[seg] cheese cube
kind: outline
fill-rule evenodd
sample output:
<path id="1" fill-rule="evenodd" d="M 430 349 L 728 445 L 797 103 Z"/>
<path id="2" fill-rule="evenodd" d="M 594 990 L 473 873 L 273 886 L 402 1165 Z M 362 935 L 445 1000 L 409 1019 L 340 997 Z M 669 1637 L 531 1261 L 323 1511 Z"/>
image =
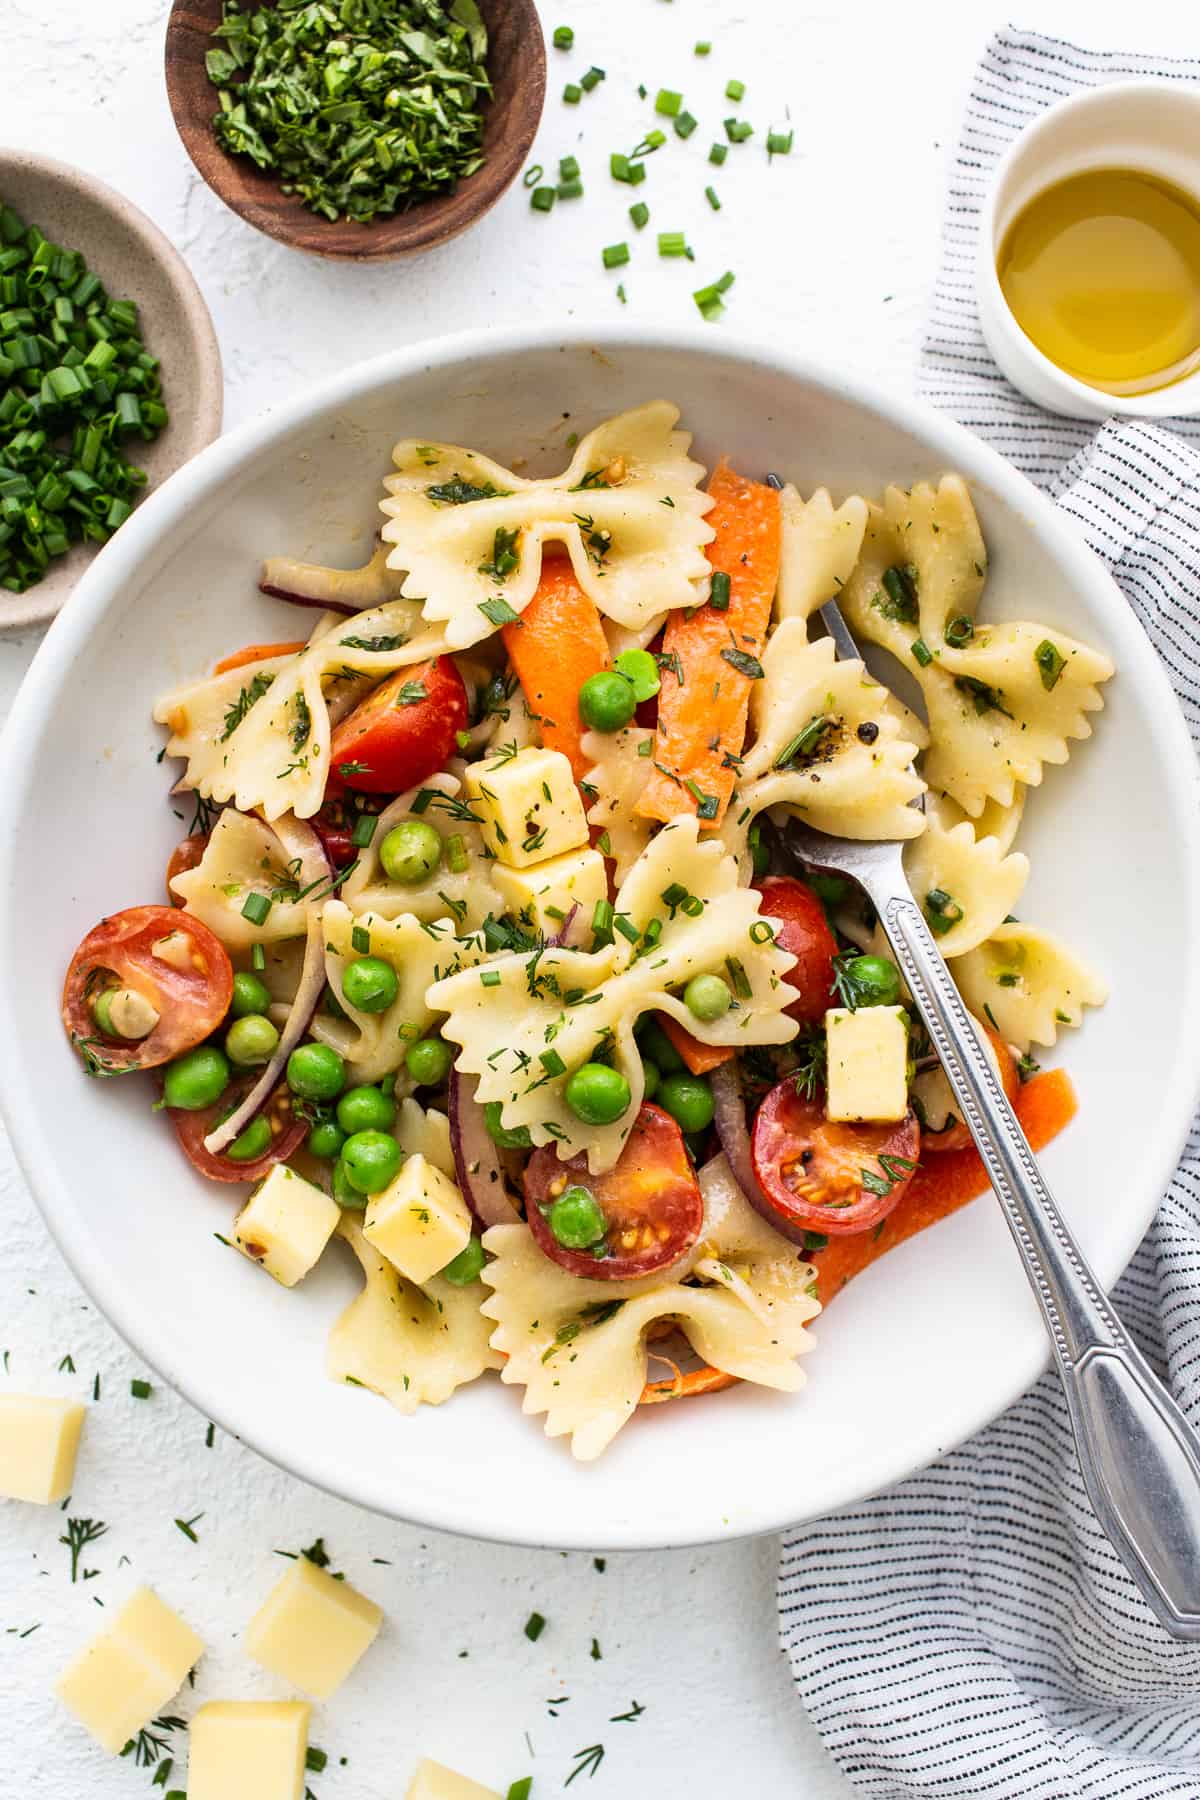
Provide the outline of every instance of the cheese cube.
<path id="1" fill-rule="evenodd" d="M 465 791 L 481 821 L 485 842 L 502 864 L 516 869 L 542 863 L 588 843 L 588 829 L 583 804 L 567 757 L 559 752 L 527 746 L 514 756 L 494 758 L 471 765 L 465 776 Z"/>
<path id="2" fill-rule="evenodd" d="M 84 1405 L 48 1396 L 0 1394 L 0 1496 L 44 1504 L 56 1503 L 64 1498 L 72 1487 L 77 1450 L 85 1414 Z"/>
<path id="3" fill-rule="evenodd" d="M 187 1800 L 303 1800 L 310 1706 L 303 1701 L 280 1702 L 211 1702 L 201 1707 L 190 1721 Z"/>
<path id="4" fill-rule="evenodd" d="M 499 1794 L 431 1759 L 424 1759 L 418 1767 L 407 1792 L 406 1800 L 500 1800 Z"/>
<path id="5" fill-rule="evenodd" d="M 830 1120 L 883 1122 L 903 1119 L 908 1109 L 907 1080 L 907 1016 L 903 1008 L 876 1006 L 856 1010 L 832 1009 L 826 1012 L 827 1076 L 826 1115 Z"/>
<path id="6" fill-rule="evenodd" d="M 64 1672 L 56 1686 L 56 1694 L 103 1747 L 115 1755 L 168 1705 L 204 1651 L 202 1640 L 148 1587 L 137 1589 L 108 1625 Z"/>
<path id="7" fill-rule="evenodd" d="M 344 1682 L 379 1631 L 383 1616 L 382 1610 L 343 1580 L 337 1580 L 302 1555 L 278 1582 L 246 1630 L 246 1650 L 253 1659 L 291 1685 L 324 1700 L 329 1698 Z"/>
<path id="8" fill-rule="evenodd" d="M 319 1188 L 282 1164 L 276 1164 L 251 1196 L 233 1223 L 233 1242 L 248 1258 L 261 1264 L 281 1285 L 292 1287 L 315 1265 L 339 1222 L 340 1207 Z"/>
<path id="9" fill-rule="evenodd" d="M 410 1156 L 388 1187 L 372 1197 L 367 1205 L 363 1230 L 368 1241 L 410 1281 L 419 1285 L 430 1279 L 465 1248 L 471 1236 L 471 1213 L 457 1185 L 422 1155 Z"/>
<path id="10" fill-rule="evenodd" d="M 570 934 L 571 940 L 590 942 L 591 921 L 596 903 L 609 897 L 604 857 L 596 849 L 586 848 L 560 855 L 526 869 L 511 869 L 497 863 L 491 877 L 507 908 L 529 929 L 549 937 L 560 933 L 573 906 L 577 908 Z"/>

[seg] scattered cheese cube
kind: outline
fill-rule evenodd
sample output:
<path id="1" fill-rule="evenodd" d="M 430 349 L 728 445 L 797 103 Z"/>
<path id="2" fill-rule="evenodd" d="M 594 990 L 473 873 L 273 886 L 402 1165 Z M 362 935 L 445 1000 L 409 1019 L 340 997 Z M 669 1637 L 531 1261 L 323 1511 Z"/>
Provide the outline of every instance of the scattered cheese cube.
<path id="1" fill-rule="evenodd" d="M 470 766 L 465 777 L 466 793 L 480 817 L 485 841 L 501 863 L 516 869 L 542 863 L 588 843 L 588 829 L 583 804 L 567 757 L 563 753 L 529 746 L 513 756 L 489 759 Z"/>
<path id="2" fill-rule="evenodd" d="M 590 926 L 596 903 L 609 897 L 604 857 L 595 849 L 585 848 L 557 856 L 526 869 L 513 869 L 496 864 L 491 877 L 506 906 L 527 928 L 550 937 L 561 932 L 573 906 L 577 908 L 571 931 L 572 940 L 590 942 Z"/>
<path id="3" fill-rule="evenodd" d="M 246 1650 L 253 1659 L 285 1681 L 322 1700 L 329 1698 L 344 1682 L 377 1634 L 383 1619 L 382 1610 L 343 1580 L 335 1579 L 302 1555 L 279 1581 L 247 1629 Z"/>
<path id="4" fill-rule="evenodd" d="M 102 1746 L 115 1755 L 168 1705 L 204 1651 L 202 1640 L 151 1589 L 144 1587 L 137 1589 L 108 1625 L 64 1672 L 56 1686 L 58 1696 Z"/>
<path id="5" fill-rule="evenodd" d="M 826 1115 L 831 1121 L 884 1121 L 902 1120 L 908 1109 L 907 1080 L 907 1014 L 900 1006 L 872 1006 L 856 1010 L 832 1009 L 826 1012 L 827 1074 Z"/>
<path id="6" fill-rule="evenodd" d="M 0 1496 L 50 1505 L 64 1499 L 72 1486 L 77 1451 L 85 1413 L 84 1405 L 48 1396 L 7 1394 L 0 1396 Z"/>
<path id="7" fill-rule="evenodd" d="M 419 1285 L 430 1279 L 465 1248 L 471 1236 L 471 1213 L 457 1185 L 422 1155 L 410 1155 L 389 1186 L 368 1201 L 363 1228 L 366 1239 L 410 1281 Z"/>
<path id="8" fill-rule="evenodd" d="M 431 1759 L 424 1759 L 417 1768 L 407 1793 L 406 1800 L 501 1800 L 497 1793 Z"/>
<path id="9" fill-rule="evenodd" d="M 187 1800 L 303 1800 L 310 1706 L 303 1701 L 280 1702 L 211 1702 L 201 1707 L 190 1721 Z"/>
<path id="10" fill-rule="evenodd" d="M 260 1263 L 280 1284 L 291 1288 L 315 1265 L 339 1222 L 340 1208 L 327 1194 L 283 1164 L 276 1164 L 251 1196 L 233 1223 L 233 1243 L 250 1259 Z"/>

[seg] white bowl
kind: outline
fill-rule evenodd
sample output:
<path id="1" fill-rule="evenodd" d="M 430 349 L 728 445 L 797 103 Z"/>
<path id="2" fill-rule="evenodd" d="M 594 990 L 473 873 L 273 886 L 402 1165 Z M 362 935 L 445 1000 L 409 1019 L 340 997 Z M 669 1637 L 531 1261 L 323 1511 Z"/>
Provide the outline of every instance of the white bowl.
<path id="1" fill-rule="evenodd" d="M 1162 81 L 1125 81 L 1102 85 L 1058 101 L 1021 132 L 997 166 L 980 218 L 976 283 L 981 329 L 995 360 L 1008 379 L 1031 400 L 1053 412 L 1097 421 L 1114 416 L 1157 418 L 1200 414 L 1200 371 L 1154 391 L 1132 395 L 1109 394 L 1069 375 L 1041 352 L 1016 321 L 1003 294 L 997 271 L 997 256 L 1010 225 L 1025 206 L 1048 187 L 1071 176 L 1099 168 L 1133 169 L 1165 179 L 1200 201 L 1200 89 Z"/>
<path id="2" fill-rule="evenodd" d="M 582 1466 L 520 1411 L 519 1396 L 489 1376 L 444 1405 L 405 1420 L 378 1398 L 327 1382 L 325 1334 L 357 1284 L 336 1251 L 299 1290 L 287 1293 L 214 1239 L 232 1215 L 231 1196 L 192 1175 L 142 1083 L 85 1080 L 63 1037 L 56 1003 L 73 945 L 105 911 L 163 897 L 163 864 L 185 825 L 172 815 L 150 705 L 158 691 L 244 642 L 294 636 L 297 616 L 255 592 L 258 559 L 270 552 L 350 562 L 366 550 L 392 439 L 415 432 L 560 467 L 566 435 L 651 396 L 677 396 L 707 462 L 724 452 L 750 473 L 774 469 L 842 493 L 959 469 L 972 483 L 993 558 L 987 605 L 997 615 L 1032 616 L 1107 648 L 1119 668 L 1095 737 L 1031 799 L 1025 842 L 1035 870 L 1022 915 L 1059 930 L 1111 977 L 1113 1000 L 1063 1047 L 1081 1099 L 1080 1117 L 1043 1157 L 1050 1180 L 1104 1283 L 1112 1283 L 1140 1239 L 1174 1164 L 1194 1103 L 1200 1059 L 1200 854 L 1193 752 L 1164 674 L 1124 600 L 1070 523 L 990 449 L 911 399 L 892 400 L 780 350 L 743 346 L 710 329 L 654 332 L 573 326 L 557 340 L 536 329 L 490 331 L 409 349 L 357 368 L 212 446 L 146 501 L 84 580 L 37 656 L 6 729 L 0 834 L 0 1087 L 18 1153 L 51 1228 L 83 1284 L 141 1356 L 206 1415 L 300 1476 L 384 1514 L 481 1536 L 558 1547 L 666 1547 L 761 1531 L 822 1514 L 900 1479 L 977 1430 L 1032 1383 L 1047 1359 L 1041 1324 L 997 1208 L 986 1198 L 881 1260 L 819 1319 L 807 1390 L 790 1398 L 751 1388 L 641 1412 L 598 1465 Z"/>

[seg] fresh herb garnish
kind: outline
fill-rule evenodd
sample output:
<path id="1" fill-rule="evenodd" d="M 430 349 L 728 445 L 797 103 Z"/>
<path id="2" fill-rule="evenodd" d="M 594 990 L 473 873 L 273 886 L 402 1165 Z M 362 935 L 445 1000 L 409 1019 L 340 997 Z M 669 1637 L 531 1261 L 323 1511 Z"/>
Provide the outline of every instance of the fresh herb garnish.
<path id="1" fill-rule="evenodd" d="M 339 640 L 340 646 L 358 649 L 370 653 L 389 652 L 397 650 L 405 646 L 409 640 L 407 634 L 386 634 L 368 637 L 364 637 L 352 635 Z"/>
<path id="2" fill-rule="evenodd" d="M 870 603 L 884 618 L 892 622 L 909 625 L 917 624 L 919 616 L 917 572 L 913 565 L 895 565 L 885 570 L 881 578 L 883 594 L 876 594 Z"/>
<path id="3" fill-rule="evenodd" d="M 243 721 L 252 707 L 270 687 L 274 677 L 260 673 L 254 676 L 248 685 L 244 686 L 235 700 L 225 713 L 222 731 L 218 741 L 225 742 Z"/>
<path id="4" fill-rule="evenodd" d="M 564 1787 L 571 1785 L 578 1775 L 586 1771 L 590 1779 L 594 1777 L 605 1755 L 604 1745 L 595 1744 L 574 1753 L 575 1767 L 565 1779 Z"/>
<path id="5" fill-rule="evenodd" d="M 519 537 L 519 528 L 496 527 L 490 558 L 478 564 L 478 571 L 502 582 L 518 567 L 519 559 L 516 548 Z"/>
<path id="6" fill-rule="evenodd" d="M 478 609 L 493 626 L 499 627 L 520 622 L 519 615 L 507 601 L 500 596 L 496 596 L 478 604 Z"/>
<path id="7" fill-rule="evenodd" d="M 402 683 L 397 693 L 395 704 L 397 708 L 403 708 L 419 704 L 428 698 L 428 690 L 421 680 L 409 680 Z"/>
<path id="8" fill-rule="evenodd" d="M 890 1195 L 896 1186 L 903 1181 L 916 1167 L 915 1161 L 893 1154 L 883 1154 L 878 1158 L 879 1172 L 864 1168 L 860 1169 L 862 1187 L 875 1197 L 884 1198 Z"/>
<path id="9" fill-rule="evenodd" d="M 473 484 L 460 474 L 455 474 L 449 481 L 432 485 L 426 488 L 426 496 L 435 503 L 459 505 L 497 497 L 506 497 L 509 491 L 496 488 L 493 483 Z"/>
<path id="10" fill-rule="evenodd" d="M 825 715 L 817 715 L 784 747 L 774 763 L 773 768 L 778 769 L 809 764 L 828 752 L 830 747 L 826 742 L 828 735 L 836 729 L 837 721 Z"/>
<path id="11" fill-rule="evenodd" d="M 763 667 L 758 658 L 738 648 L 724 648 L 720 653 L 721 657 L 740 673 L 752 680 L 764 679 Z"/>
<path id="12" fill-rule="evenodd" d="M 1042 684 L 1046 691 L 1052 691 L 1060 678 L 1066 665 L 1066 659 L 1050 639 L 1044 639 L 1037 647 L 1034 653 L 1034 658 Z"/>
<path id="13" fill-rule="evenodd" d="M 80 1556 L 86 1547 L 107 1533 L 108 1528 L 106 1523 L 86 1518 L 69 1518 L 66 1531 L 57 1541 L 66 1546 L 70 1552 L 71 1564 L 70 1580 L 73 1584 L 78 1580 Z M 84 1571 L 85 1580 L 88 1572 Z"/>
<path id="14" fill-rule="evenodd" d="M 955 687 L 973 700 L 976 713 L 981 716 L 989 711 L 993 710 L 1012 720 L 1013 715 L 1003 703 L 1002 691 L 974 677 L 961 675 L 955 678 Z"/>

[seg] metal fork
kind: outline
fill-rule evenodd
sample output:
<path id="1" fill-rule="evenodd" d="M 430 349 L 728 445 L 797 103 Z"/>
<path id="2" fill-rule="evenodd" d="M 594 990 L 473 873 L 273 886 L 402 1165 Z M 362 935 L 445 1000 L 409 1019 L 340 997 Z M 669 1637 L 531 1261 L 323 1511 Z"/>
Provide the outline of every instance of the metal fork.
<path id="1" fill-rule="evenodd" d="M 1175 1638 L 1200 1641 L 1200 1440 L 1132 1341 L 1089 1267 L 1049 1190 L 903 872 L 901 842 L 859 842 L 831 837 L 796 821 L 787 831 L 787 847 L 812 868 L 850 877 L 867 893 L 981 1155 L 1044 1317 L 1064 1390 L 1085 1486 L 1107 1536 L 1165 1629 Z M 835 602 L 822 607 L 822 618 L 840 657 L 858 659 L 860 652 Z"/>

